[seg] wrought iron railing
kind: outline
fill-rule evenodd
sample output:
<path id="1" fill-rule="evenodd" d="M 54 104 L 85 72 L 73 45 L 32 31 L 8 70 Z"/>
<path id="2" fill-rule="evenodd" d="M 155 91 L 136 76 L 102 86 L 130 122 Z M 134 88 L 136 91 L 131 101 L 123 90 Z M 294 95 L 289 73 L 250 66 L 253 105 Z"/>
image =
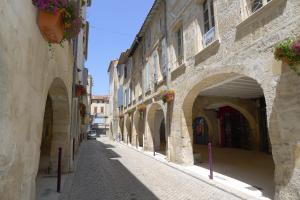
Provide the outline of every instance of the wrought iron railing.
<path id="1" fill-rule="evenodd" d="M 215 40 L 215 27 L 212 27 L 208 32 L 204 34 L 203 41 L 204 47 L 208 46 L 209 44 Z"/>

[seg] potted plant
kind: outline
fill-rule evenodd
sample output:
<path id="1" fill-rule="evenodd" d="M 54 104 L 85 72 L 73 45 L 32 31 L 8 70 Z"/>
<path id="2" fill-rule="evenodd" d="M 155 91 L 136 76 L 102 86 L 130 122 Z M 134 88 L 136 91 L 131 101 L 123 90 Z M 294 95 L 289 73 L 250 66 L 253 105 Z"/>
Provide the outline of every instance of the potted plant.
<path id="1" fill-rule="evenodd" d="M 147 106 L 145 104 L 141 104 L 137 106 L 137 110 L 141 113 L 145 112 L 147 108 Z"/>
<path id="2" fill-rule="evenodd" d="M 300 69 L 297 69 L 296 65 L 300 65 L 300 39 L 294 39 L 288 38 L 277 45 L 275 49 L 274 56 L 276 60 L 281 60 L 283 63 L 288 64 L 289 67 L 299 75 L 300 75 Z"/>
<path id="3" fill-rule="evenodd" d="M 37 7 L 38 9 L 37 22 L 40 30 L 44 39 L 50 43 L 61 43 L 65 40 L 71 39 L 77 36 L 83 26 L 83 21 L 81 17 L 80 10 L 76 5 L 75 2 L 64 0 L 32 0 L 33 5 Z"/>
<path id="4" fill-rule="evenodd" d="M 84 117 L 86 112 L 86 108 L 85 104 L 81 103 L 79 104 L 80 108 L 80 114 L 82 118 Z"/>
<path id="5" fill-rule="evenodd" d="M 80 7 L 79 9 L 75 2 L 70 1 L 66 6 L 65 8 L 64 21 L 65 30 L 64 35 L 64 40 L 69 40 L 74 38 L 77 37 L 80 31 L 83 27 L 84 26 L 82 17 L 81 16 Z"/>
<path id="6" fill-rule="evenodd" d="M 161 91 L 161 96 L 162 100 L 165 104 L 167 102 L 172 102 L 174 99 L 175 94 L 174 90 L 165 90 Z"/>
<path id="7" fill-rule="evenodd" d="M 79 97 L 87 94 L 86 89 L 84 86 L 80 85 L 77 84 L 75 87 L 76 98 L 77 97 Z"/>
<path id="8" fill-rule="evenodd" d="M 81 5 L 82 7 L 86 5 L 86 0 L 81 0 Z"/>

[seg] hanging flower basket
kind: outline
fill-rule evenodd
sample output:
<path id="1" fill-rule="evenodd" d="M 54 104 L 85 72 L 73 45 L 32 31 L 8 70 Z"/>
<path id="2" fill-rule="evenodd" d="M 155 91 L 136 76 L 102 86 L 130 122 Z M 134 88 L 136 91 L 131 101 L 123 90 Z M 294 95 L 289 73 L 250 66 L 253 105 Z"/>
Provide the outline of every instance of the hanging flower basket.
<path id="1" fill-rule="evenodd" d="M 279 60 L 286 64 L 294 71 L 299 75 L 300 75 L 300 67 L 299 69 L 300 61 L 300 39 L 293 39 L 289 38 L 289 39 L 283 41 L 279 44 L 277 45 L 275 49 L 274 56 L 276 60 Z"/>
<path id="2" fill-rule="evenodd" d="M 80 9 L 76 6 L 75 2 L 64 0 L 32 0 L 33 5 L 38 8 L 38 15 L 37 20 L 39 28 L 42 34 L 46 41 L 50 43 L 61 43 L 65 40 L 69 40 L 73 38 L 77 37 L 80 31 L 83 26 L 83 20 L 81 16 Z"/>
<path id="3" fill-rule="evenodd" d="M 54 13 L 52 13 L 41 10 L 38 11 L 38 22 L 39 28 L 44 39 L 50 43 L 59 43 L 63 40 L 65 29 L 63 21 L 63 17 L 64 11 L 62 8 Z"/>
<path id="4" fill-rule="evenodd" d="M 77 97 L 83 96 L 87 94 L 86 89 L 84 86 L 80 85 L 76 85 L 75 88 L 76 92 L 75 90 L 76 96 Z"/>
<path id="5" fill-rule="evenodd" d="M 145 112 L 147 108 L 147 106 L 145 104 L 141 104 L 137 106 L 137 110 L 141 113 Z"/>
<path id="6" fill-rule="evenodd" d="M 86 108 L 85 104 L 81 103 L 79 104 L 80 108 L 80 113 L 81 117 L 84 117 L 86 112 Z"/>
<path id="7" fill-rule="evenodd" d="M 161 92 L 161 96 L 162 100 L 164 103 L 168 102 L 168 103 L 173 101 L 175 96 L 175 92 L 172 90 L 165 90 Z"/>

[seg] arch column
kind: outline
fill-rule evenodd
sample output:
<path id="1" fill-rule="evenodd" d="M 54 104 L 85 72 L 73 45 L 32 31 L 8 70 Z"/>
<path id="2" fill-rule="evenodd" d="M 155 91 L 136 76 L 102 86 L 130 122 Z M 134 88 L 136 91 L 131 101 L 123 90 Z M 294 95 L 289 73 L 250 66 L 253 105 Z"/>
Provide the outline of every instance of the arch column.
<path id="1" fill-rule="evenodd" d="M 267 101 L 268 120 L 273 157 L 275 165 L 275 182 L 276 184 L 275 199 L 300 199 L 300 162 L 299 164 L 300 156 L 300 126 L 299 122 L 300 116 L 300 77 L 293 72 L 287 68 L 289 67 L 282 65 L 283 72 L 279 78 L 275 93 L 266 94 L 269 96 L 270 101 Z"/>

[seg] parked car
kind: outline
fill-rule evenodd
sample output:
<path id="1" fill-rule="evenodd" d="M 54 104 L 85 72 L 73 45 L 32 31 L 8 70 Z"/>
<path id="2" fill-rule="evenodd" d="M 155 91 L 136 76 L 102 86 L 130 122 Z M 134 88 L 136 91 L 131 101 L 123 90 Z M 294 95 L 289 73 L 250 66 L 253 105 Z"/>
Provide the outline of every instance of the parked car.
<path id="1" fill-rule="evenodd" d="M 87 137 L 88 140 L 95 140 L 97 137 L 96 131 L 92 131 L 94 130 L 90 131 L 89 130 Z"/>

